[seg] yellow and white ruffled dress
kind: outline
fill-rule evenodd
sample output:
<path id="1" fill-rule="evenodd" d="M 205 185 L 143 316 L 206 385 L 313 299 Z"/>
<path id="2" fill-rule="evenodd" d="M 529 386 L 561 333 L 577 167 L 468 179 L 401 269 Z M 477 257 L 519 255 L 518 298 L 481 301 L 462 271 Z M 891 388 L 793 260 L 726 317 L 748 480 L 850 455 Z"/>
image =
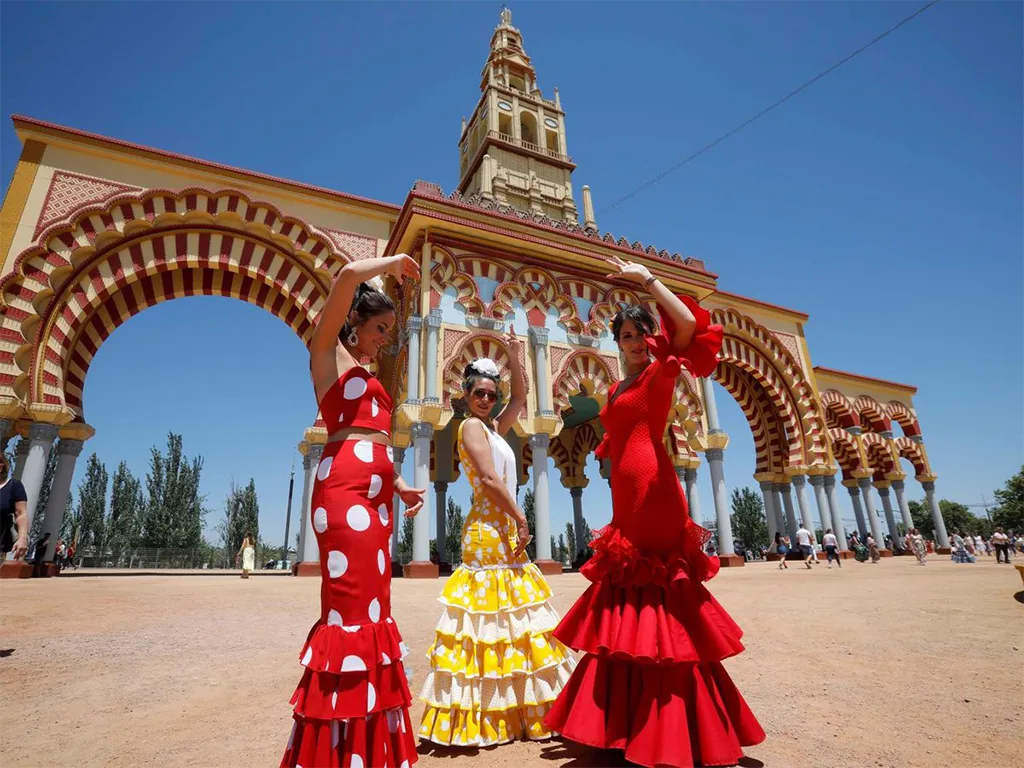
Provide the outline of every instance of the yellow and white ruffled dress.
<path id="1" fill-rule="evenodd" d="M 462 444 L 462 424 L 459 430 L 458 447 L 460 459 L 473 489 L 473 502 L 462 533 L 462 563 L 447 581 L 439 599 L 444 607 L 428 657 L 430 668 L 420 696 L 426 705 L 419 733 L 420 737 L 443 745 L 487 746 L 519 739 L 544 739 L 553 736 L 542 720 L 570 676 L 576 663 L 571 651 L 551 635 L 560 618 L 547 602 L 552 592 L 540 570 L 523 555 L 513 557 L 518 535 L 512 521 L 485 497 L 476 471 Z M 516 490 L 516 467 L 514 453 L 502 437 L 488 429 L 487 433 L 496 469 L 514 499 Z"/>

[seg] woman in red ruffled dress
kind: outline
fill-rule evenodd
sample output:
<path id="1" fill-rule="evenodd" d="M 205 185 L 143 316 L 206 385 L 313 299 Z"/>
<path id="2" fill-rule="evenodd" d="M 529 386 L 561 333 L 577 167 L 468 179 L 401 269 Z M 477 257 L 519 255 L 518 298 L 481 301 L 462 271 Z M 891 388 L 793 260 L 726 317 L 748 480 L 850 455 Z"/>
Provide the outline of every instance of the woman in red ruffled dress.
<path id="1" fill-rule="evenodd" d="M 585 654 L 546 718 L 546 725 L 566 738 L 594 747 L 623 750 L 627 760 L 646 766 L 734 765 L 742 756 L 742 747 L 762 742 L 765 734 L 720 662 L 742 651 L 741 630 L 702 584 L 718 573 L 719 561 L 702 550 L 711 533 L 690 521 L 684 496 L 662 439 L 682 366 L 699 378 L 712 374 L 722 342 L 722 327 L 709 325 L 710 315 L 688 297 L 676 297 L 643 266 L 612 260 L 620 278 L 644 286 L 657 300 L 664 329 L 660 334 L 651 313 L 639 306 L 626 307 L 615 316 L 611 329 L 625 360 L 627 377 L 613 386 L 601 417 L 606 433 L 597 455 L 611 460 L 612 521 L 592 541 L 594 555 L 581 571 L 593 583 L 563 618 L 553 634 L 559 641 Z"/>
<path id="2" fill-rule="evenodd" d="M 342 269 L 319 316 L 310 345 L 311 372 L 321 415 L 329 434 L 312 488 L 310 512 L 319 550 L 321 574 L 321 616 L 311 630 L 299 657 L 305 672 L 292 698 L 294 723 L 282 761 L 282 767 L 329 768 L 408 768 L 418 757 L 408 710 L 412 699 L 401 660 L 408 651 L 391 616 L 389 540 L 394 529 L 392 498 L 396 493 L 407 507 L 406 516 L 414 515 L 422 505 L 424 489 L 410 489 L 394 471 L 390 433 L 392 402 L 379 380 L 357 362 L 375 356 L 390 339 L 397 318 L 390 298 L 364 282 L 387 272 L 400 280 L 420 274 L 417 263 L 405 254 L 350 263 Z"/>

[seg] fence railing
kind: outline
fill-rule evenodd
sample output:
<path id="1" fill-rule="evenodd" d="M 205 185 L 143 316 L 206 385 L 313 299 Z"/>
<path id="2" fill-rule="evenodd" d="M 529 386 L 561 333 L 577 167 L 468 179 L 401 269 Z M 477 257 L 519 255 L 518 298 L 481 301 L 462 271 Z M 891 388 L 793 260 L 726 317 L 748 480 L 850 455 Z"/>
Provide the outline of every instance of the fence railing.
<path id="1" fill-rule="evenodd" d="M 131 569 L 232 569 L 237 568 L 234 553 L 229 553 L 224 550 L 210 547 L 186 548 L 132 548 L 116 550 L 109 548 L 102 552 L 97 547 L 82 547 L 76 551 L 73 563 L 64 563 L 64 566 L 98 568 Z M 258 553 L 255 565 L 257 569 L 263 569 L 265 565 L 271 561 L 277 562 L 281 550 L 270 550 L 265 553 Z"/>

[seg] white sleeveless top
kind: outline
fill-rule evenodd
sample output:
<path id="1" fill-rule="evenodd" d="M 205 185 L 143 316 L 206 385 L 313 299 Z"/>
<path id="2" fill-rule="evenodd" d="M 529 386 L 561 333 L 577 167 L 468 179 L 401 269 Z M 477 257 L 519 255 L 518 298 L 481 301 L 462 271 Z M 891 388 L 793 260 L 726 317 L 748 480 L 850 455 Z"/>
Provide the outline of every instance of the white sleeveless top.
<path id="1" fill-rule="evenodd" d="M 511 497 L 516 500 L 517 488 L 517 474 L 515 454 L 505 439 L 488 427 L 485 427 L 488 433 L 493 462 L 497 473 L 502 479 Z"/>

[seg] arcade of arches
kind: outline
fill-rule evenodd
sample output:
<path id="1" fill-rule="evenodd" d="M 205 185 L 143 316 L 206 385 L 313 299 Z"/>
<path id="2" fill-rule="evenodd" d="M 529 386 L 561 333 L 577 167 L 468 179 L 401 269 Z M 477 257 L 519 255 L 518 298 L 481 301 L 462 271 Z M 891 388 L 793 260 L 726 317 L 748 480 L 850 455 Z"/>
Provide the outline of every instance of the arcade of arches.
<path id="1" fill-rule="evenodd" d="M 848 489 L 859 531 L 882 543 L 885 532 L 912 525 L 904 491 L 904 459 L 925 491 L 941 548 L 948 544 L 913 398 L 915 387 L 813 366 L 804 334 L 807 314 L 723 291 L 704 263 L 598 231 L 589 189 L 582 187 L 583 225 L 578 224 L 561 100 L 543 98 L 519 32 L 504 15 L 494 33 L 478 103 L 462 130 L 459 190 L 446 197 L 437 185 L 417 181 L 401 207 L 148 148 L 22 117 L 13 120 L 24 148 L 0 213 L 0 442 L 21 435 L 15 469 L 29 495 L 29 510 L 56 539 L 78 455 L 92 434 L 82 394 L 92 359 L 110 333 L 135 314 L 160 302 L 188 295 L 229 296 L 258 305 L 286 322 L 307 343 L 334 276 L 350 260 L 406 251 L 422 262 L 421 282 L 382 285 L 397 301 L 401 334 L 375 367 L 395 401 L 395 463 L 412 462 L 415 485 L 436 490 L 415 522 L 412 575 L 437 575 L 429 560 L 429 517 L 436 513 L 437 539 L 443 553 L 445 491 L 460 473 L 452 437 L 462 414 L 459 377 L 467 361 L 482 356 L 508 361 L 501 335 L 509 322 L 522 332 L 530 401 L 510 440 L 520 459 L 520 484 L 531 483 L 535 494 L 537 560 L 547 572 L 560 572 L 550 553 L 550 511 L 557 479 L 571 497 L 578 535 L 588 481 L 582 468 L 602 436 L 596 414 L 621 370 L 608 322 L 621 303 L 649 303 L 649 298 L 603 280 L 610 256 L 642 262 L 674 290 L 696 297 L 726 330 L 715 379 L 740 405 L 755 439 L 756 467 L 771 532 L 832 527 L 846 546 L 839 487 Z M 743 564 L 733 551 L 725 467 L 729 436 L 720 428 L 712 383 L 682 374 L 665 440 L 697 521 L 704 503 L 713 507 L 723 564 Z M 316 420 L 300 441 L 305 470 L 299 559 L 314 565 L 318 555 L 307 513 L 313 474 L 328 433 Z M 50 450 L 58 451 L 57 470 L 45 510 L 35 507 Z M 696 479 L 703 462 L 711 472 L 713 499 L 698 499 Z M 559 476 L 549 479 L 549 457 Z"/>

